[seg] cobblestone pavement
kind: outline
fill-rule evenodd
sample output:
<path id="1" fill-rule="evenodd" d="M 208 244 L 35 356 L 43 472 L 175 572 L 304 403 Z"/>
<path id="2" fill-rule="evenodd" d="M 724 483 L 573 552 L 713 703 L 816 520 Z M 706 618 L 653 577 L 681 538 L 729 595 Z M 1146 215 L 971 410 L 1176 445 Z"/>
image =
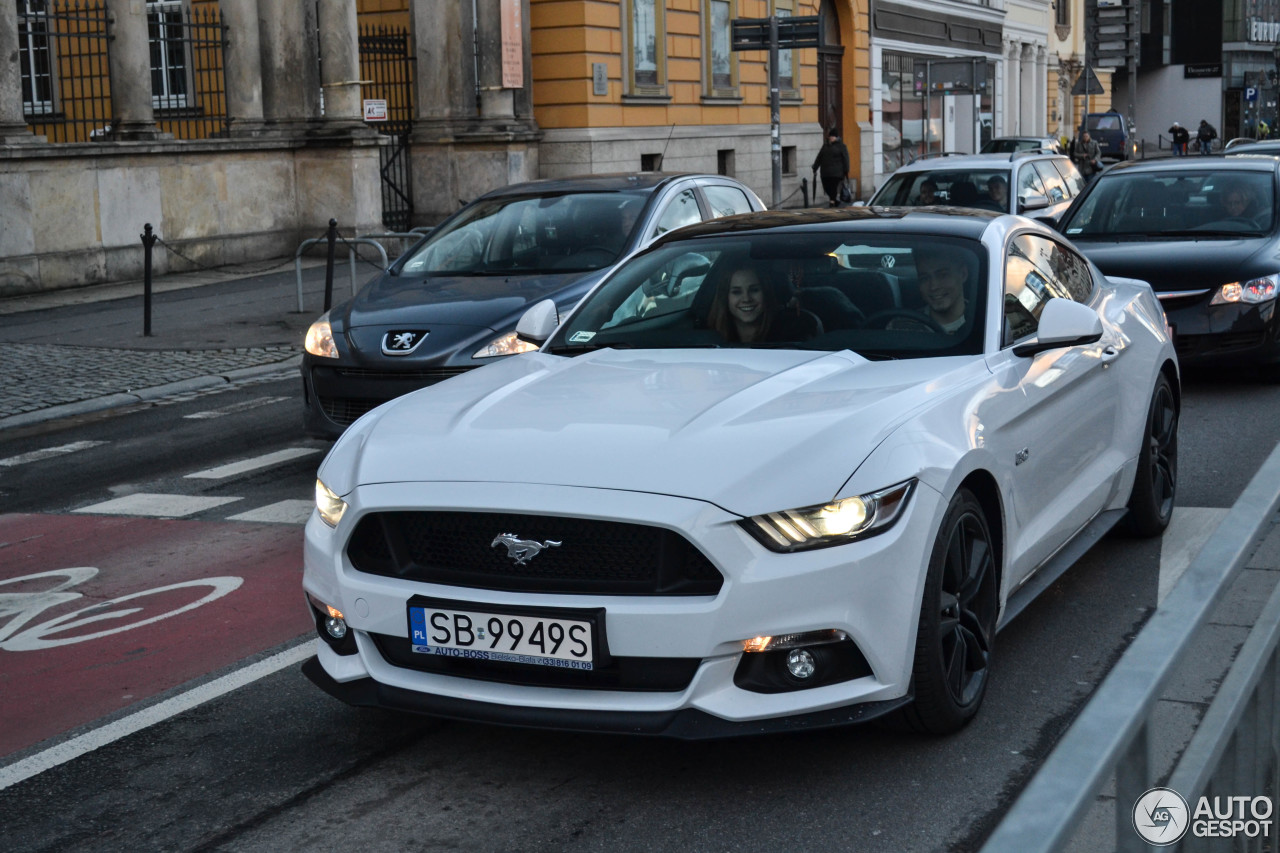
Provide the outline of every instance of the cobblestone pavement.
<path id="1" fill-rule="evenodd" d="M 5 368 L 0 374 L 0 419 L 57 405 L 80 402 L 119 393 L 128 393 L 204 376 L 216 376 L 237 370 L 289 361 L 299 354 L 300 348 L 285 345 L 226 349 L 179 351 L 154 351 L 111 348 L 9 343 L 5 345 Z"/>

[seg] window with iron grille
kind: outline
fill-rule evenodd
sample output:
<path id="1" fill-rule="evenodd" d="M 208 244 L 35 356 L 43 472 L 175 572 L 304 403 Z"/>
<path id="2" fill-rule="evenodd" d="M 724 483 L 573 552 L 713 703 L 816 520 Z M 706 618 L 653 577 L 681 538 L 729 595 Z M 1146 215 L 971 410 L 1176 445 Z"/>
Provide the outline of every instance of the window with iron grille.
<path id="1" fill-rule="evenodd" d="M 48 11 L 45 0 L 17 0 L 19 35 L 19 57 L 24 115 L 29 116 L 48 115 L 54 113 L 55 81 L 51 44 L 49 36 Z"/>
<path id="2" fill-rule="evenodd" d="M 188 107 L 189 81 L 189 64 L 187 55 L 183 16 L 183 5 L 181 0 L 147 0 L 153 106 L 158 109 L 175 109 Z"/>

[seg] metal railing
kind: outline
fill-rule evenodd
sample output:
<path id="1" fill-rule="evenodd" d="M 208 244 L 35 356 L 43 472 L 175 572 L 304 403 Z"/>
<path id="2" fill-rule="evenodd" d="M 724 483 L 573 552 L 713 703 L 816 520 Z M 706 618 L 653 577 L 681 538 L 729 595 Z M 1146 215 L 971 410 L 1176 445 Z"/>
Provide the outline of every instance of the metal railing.
<path id="1" fill-rule="evenodd" d="M 355 295 L 359 286 L 357 279 L 357 257 L 382 270 L 386 270 L 390 265 L 389 256 L 397 258 L 434 229 L 429 226 L 421 226 L 405 232 L 392 232 L 368 234 L 351 237 L 336 236 L 336 241 L 347 245 L 351 294 Z M 329 237 L 307 239 L 301 243 L 295 253 L 295 269 L 298 309 L 299 314 L 304 311 L 304 299 L 302 273 L 302 254 L 314 246 L 329 243 Z M 379 254 L 380 264 L 359 256 L 358 245 L 374 246 Z M 400 244 L 400 250 L 390 256 L 383 244 L 383 240 L 397 240 Z"/>
<path id="2" fill-rule="evenodd" d="M 982 853 L 1049 853 L 1063 850 L 1113 771 L 1116 779 L 1115 851 L 1137 851 L 1150 849 L 1133 828 L 1130 808 L 1151 785 L 1153 711 L 1181 656 L 1252 553 L 1280 505 L 1280 449 L 1276 447 L 1180 579 L 1125 652 L 982 848 Z M 1241 746 L 1252 750 L 1249 739 L 1260 725 L 1275 733 L 1275 664 L 1270 664 L 1268 682 L 1258 675 L 1255 682 L 1262 688 L 1256 701 L 1241 696 L 1254 693 L 1248 686 L 1275 655 L 1273 637 L 1253 642 L 1265 648 L 1239 657 L 1240 674 L 1228 679 L 1232 691 L 1222 693 L 1224 705 L 1205 718 L 1196 737 L 1170 783 L 1203 788 L 1225 767 L 1232 784 L 1246 784 L 1235 775 Z M 1255 628 L 1260 637 L 1277 629 L 1265 626 L 1265 618 L 1279 618 L 1271 606 Z M 1263 788 L 1240 788 L 1232 794 L 1263 793 Z M 1221 743 L 1239 734 L 1233 753 Z"/>
<path id="3" fill-rule="evenodd" d="M 109 131 L 113 115 L 110 84 L 110 50 L 109 17 L 104 3 L 99 0 L 69 3 L 24 2 L 18 4 L 19 52 L 25 117 L 33 132 L 54 143 L 81 142 L 104 138 Z"/>

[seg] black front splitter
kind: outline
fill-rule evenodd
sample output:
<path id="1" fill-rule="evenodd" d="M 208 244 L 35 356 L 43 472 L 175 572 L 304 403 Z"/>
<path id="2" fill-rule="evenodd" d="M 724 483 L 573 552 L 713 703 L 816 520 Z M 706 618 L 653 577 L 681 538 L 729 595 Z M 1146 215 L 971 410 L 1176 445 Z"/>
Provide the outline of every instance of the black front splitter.
<path id="1" fill-rule="evenodd" d="M 381 708 L 464 721 L 578 732 L 644 735 L 689 740 L 697 740 L 804 731 L 844 726 L 868 721 L 909 704 L 911 695 L 897 699 L 864 703 L 792 716 L 746 721 L 730 721 L 693 709 L 659 712 L 639 712 L 533 708 L 501 705 L 422 693 L 379 683 L 368 677 L 349 682 L 337 682 L 328 674 L 315 656 L 302 664 L 302 672 L 315 684 L 329 694 L 353 706 Z"/>

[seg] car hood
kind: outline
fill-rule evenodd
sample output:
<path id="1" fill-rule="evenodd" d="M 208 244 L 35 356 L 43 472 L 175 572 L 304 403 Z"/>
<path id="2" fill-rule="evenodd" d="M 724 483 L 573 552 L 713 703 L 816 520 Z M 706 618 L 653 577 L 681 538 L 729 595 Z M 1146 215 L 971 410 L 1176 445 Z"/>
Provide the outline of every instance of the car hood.
<path id="1" fill-rule="evenodd" d="M 980 357 L 962 357 L 872 362 L 854 354 L 785 350 L 603 350 L 574 358 L 535 353 L 504 360 L 392 401 L 351 426 L 321 467 L 321 478 L 341 495 L 363 484 L 412 481 L 453 481 L 551 484 L 675 495 L 707 501 L 743 516 L 822 503 L 835 497 L 852 473 L 884 438 L 913 413 L 960 388 L 963 371 L 986 371 Z"/>
<path id="2" fill-rule="evenodd" d="M 394 276 L 386 273 L 365 287 L 333 317 L 347 330 L 370 326 L 403 328 L 418 325 L 445 325 L 485 327 L 498 331 L 514 322 L 530 305 L 547 298 L 555 298 L 558 304 L 568 300 L 575 301 L 602 277 L 606 269 L 588 272 L 542 273 L 529 275 L 465 276 Z"/>
<path id="3" fill-rule="evenodd" d="M 1167 292 L 1215 287 L 1223 283 L 1280 272 L 1280 259 L 1275 242 L 1272 237 L 1235 239 L 1198 239 L 1184 238 L 1153 240 L 1115 240 L 1068 235 L 1075 245 L 1107 275 L 1135 278 L 1147 281 L 1156 292 Z"/>

